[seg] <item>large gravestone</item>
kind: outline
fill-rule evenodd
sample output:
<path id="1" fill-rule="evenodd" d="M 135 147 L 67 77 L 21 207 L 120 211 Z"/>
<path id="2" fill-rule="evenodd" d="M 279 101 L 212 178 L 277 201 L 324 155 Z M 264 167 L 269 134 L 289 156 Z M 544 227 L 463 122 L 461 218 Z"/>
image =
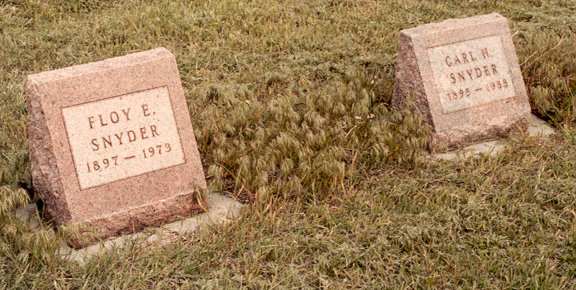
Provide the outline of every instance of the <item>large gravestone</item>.
<path id="1" fill-rule="evenodd" d="M 205 187 L 206 183 L 175 59 L 168 50 L 161 48 L 93 63 L 30 75 L 27 84 L 30 118 L 28 132 L 30 156 L 34 190 L 44 198 L 46 215 L 58 225 L 86 223 L 92 226 L 96 238 L 104 238 L 127 232 L 136 232 L 145 226 L 161 224 L 202 211 L 196 189 Z"/>
<path id="2" fill-rule="evenodd" d="M 468 144 L 498 137 L 504 137 L 515 131 L 523 131 L 527 129 L 530 112 L 530 106 L 506 18 L 498 14 L 490 14 L 465 19 L 449 20 L 439 23 L 429 24 L 401 31 L 397 68 L 395 90 L 392 102 L 394 108 L 400 109 L 406 106 L 408 100 L 414 103 L 426 123 L 432 128 L 433 140 L 432 151 L 439 151 L 461 147 Z"/>

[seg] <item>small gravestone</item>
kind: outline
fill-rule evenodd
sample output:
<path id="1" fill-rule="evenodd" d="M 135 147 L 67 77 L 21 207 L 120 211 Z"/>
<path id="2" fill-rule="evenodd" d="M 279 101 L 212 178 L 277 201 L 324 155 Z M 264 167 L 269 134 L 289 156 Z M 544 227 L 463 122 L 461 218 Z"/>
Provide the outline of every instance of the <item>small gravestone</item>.
<path id="1" fill-rule="evenodd" d="M 527 130 L 530 113 L 530 106 L 506 18 L 498 14 L 490 14 L 465 19 L 449 20 L 439 23 L 429 24 L 401 31 L 397 67 L 395 90 L 392 102 L 395 109 L 400 109 L 406 106 L 408 100 L 414 104 L 427 124 L 432 128 L 432 151 L 444 151 L 480 141 L 506 136 L 515 131 L 523 131 Z"/>
<path id="2" fill-rule="evenodd" d="M 174 55 L 165 49 L 161 48 L 92 63 L 30 75 L 27 84 L 30 117 L 28 137 L 34 190 L 44 198 L 45 214 L 58 225 L 88 223 L 95 232 L 89 242 L 93 242 L 95 238 L 104 238 L 128 232 L 135 232 L 146 226 L 161 224 L 202 211 L 196 189 L 207 187 Z M 76 242 L 75 247 L 83 246 L 80 242 Z"/>

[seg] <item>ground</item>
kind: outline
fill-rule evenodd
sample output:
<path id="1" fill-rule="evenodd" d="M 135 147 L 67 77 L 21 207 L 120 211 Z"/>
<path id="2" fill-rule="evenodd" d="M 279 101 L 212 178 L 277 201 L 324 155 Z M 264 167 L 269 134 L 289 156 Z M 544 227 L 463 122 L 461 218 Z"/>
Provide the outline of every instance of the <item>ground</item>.
<path id="1" fill-rule="evenodd" d="M 576 288 L 576 10 L 576 1 L 533 0 L 487 1 L 354 0 L 216 1 L 4 1 L 0 5 L 0 288 L 334 288 Z M 209 190 L 224 193 L 248 204 L 240 218 L 226 225 L 207 228 L 163 247 L 132 246 L 100 255 L 84 266 L 60 260 L 55 253 L 58 237 L 67 231 L 34 231 L 14 218 L 13 209 L 27 202 L 31 187 L 26 137 L 27 113 L 24 80 L 30 74 L 163 46 L 175 53 L 209 184 Z M 420 125 L 419 118 L 407 112 L 391 112 L 390 107 L 399 30 L 426 23 L 495 12 L 508 18 L 534 113 L 558 129 L 558 134 L 549 140 L 513 135 L 510 146 L 496 158 L 487 156 L 454 161 L 432 161 L 425 156 L 428 130 Z"/>

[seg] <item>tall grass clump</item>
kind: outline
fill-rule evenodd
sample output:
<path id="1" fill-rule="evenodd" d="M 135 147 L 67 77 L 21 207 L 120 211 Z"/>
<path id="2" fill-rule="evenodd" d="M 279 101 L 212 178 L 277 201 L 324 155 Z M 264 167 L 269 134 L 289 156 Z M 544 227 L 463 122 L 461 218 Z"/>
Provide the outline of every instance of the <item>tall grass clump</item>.
<path id="1" fill-rule="evenodd" d="M 521 29 L 517 32 L 515 44 L 519 54 L 521 67 L 530 99 L 533 111 L 538 116 L 550 121 L 555 126 L 572 126 L 576 120 L 576 16 L 566 19 L 556 19 L 550 16 L 537 13 L 533 13 L 527 22 L 518 24 Z M 547 24 L 533 25 L 528 25 L 533 22 Z"/>
<path id="2" fill-rule="evenodd" d="M 15 209 L 25 207 L 30 201 L 29 193 L 21 187 L 29 182 L 27 177 L 22 171 L 26 169 L 27 154 L 10 154 L 13 152 L 5 152 L 0 155 L 0 193 L 0 285 L 11 285 L 15 287 L 27 285 L 25 280 L 25 273 L 42 271 L 49 264 L 55 263 L 57 258 L 56 254 L 59 244 L 54 231 L 47 225 L 40 224 L 36 229 L 31 228 L 26 221 L 20 220 L 15 213 Z"/>
<path id="3" fill-rule="evenodd" d="M 409 165 L 417 163 L 420 151 L 426 146 L 425 131 L 418 118 L 406 112 L 390 113 L 382 96 L 376 95 L 375 82 L 357 70 L 346 73 L 330 81 L 332 85 L 319 89 L 312 83 L 305 85 L 276 76 L 270 77 L 261 84 L 258 91 L 273 92 L 279 96 L 267 102 L 247 93 L 228 90 L 214 86 L 196 97 L 202 99 L 204 109 L 200 118 L 211 118 L 196 132 L 201 151 L 205 152 L 209 166 L 207 173 L 216 190 L 225 190 L 250 200 L 272 195 L 284 198 L 312 198 L 321 197 L 343 191 L 345 180 L 352 177 L 358 169 L 376 169 L 390 163 Z"/>

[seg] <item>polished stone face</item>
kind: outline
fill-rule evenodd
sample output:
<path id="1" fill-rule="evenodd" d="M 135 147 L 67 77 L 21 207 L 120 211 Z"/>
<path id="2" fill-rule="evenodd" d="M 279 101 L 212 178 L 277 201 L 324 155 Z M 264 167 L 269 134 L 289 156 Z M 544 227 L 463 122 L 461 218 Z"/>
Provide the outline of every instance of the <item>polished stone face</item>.
<path id="1" fill-rule="evenodd" d="M 85 189 L 178 165 L 185 163 L 185 160 L 170 98 L 168 88 L 164 86 L 67 107 L 62 109 L 63 116 L 69 143 L 81 189 Z"/>
<path id="2" fill-rule="evenodd" d="M 510 70 L 507 64 L 500 35 L 493 35 L 429 48 L 427 51 L 443 113 L 448 113 L 467 109 L 489 103 L 514 97 L 516 94 Z"/>

